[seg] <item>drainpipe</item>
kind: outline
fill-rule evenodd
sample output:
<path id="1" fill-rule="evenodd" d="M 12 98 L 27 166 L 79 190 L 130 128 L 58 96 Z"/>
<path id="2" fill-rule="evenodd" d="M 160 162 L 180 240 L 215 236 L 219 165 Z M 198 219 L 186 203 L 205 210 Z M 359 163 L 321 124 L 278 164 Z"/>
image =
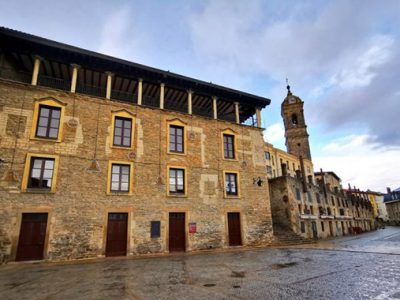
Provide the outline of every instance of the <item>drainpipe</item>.
<path id="1" fill-rule="evenodd" d="M 304 161 L 302 155 L 300 155 L 300 163 L 302 175 L 302 181 L 303 191 L 304 193 L 307 192 L 307 186 L 305 170 L 304 165 Z"/>

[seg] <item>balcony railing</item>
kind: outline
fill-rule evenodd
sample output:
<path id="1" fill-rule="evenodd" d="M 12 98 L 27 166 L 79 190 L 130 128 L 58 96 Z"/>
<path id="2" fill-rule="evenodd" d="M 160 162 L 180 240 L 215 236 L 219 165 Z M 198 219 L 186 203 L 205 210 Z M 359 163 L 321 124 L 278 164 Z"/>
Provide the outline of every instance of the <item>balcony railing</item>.
<path id="1" fill-rule="evenodd" d="M 159 98 L 157 97 L 153 97 L 145 95 L 143 95 L 142 102 L 143 105 L 153 107 L 159 107 Z"/>
<path id="2" fill-rule="evenodd" d="M 164 102 L 164 108 L 166 109 L 178 111 L 186 113 L 188 112 L 187 104 L 180 105 L 174 102 L 173 100 L 165 99 Z"/>
<path id="3" fill-rule="evenodd" d="M 0 78 L 16 81 L 26 83 L 31 83 L 32 77 L 32 73 L 29 72 L 19 71 L 9 68 L 0 68 Z"/>
<path id="4" fill-rule="evenodd" d="M 63 78 L 58 78 L 41 75 L 39 75 L 38 78 L 38 85 L 42 86 L 49 87 L 62 90 L 69 91 L 71 87 L 71 81 L 62 79 Z"/>
<path id="5" fill-rule="evenodd" d="M 137 94 L 133 94 L 120 91 L 116 90 L 112 90 L 111 93 L 111 99 L 126 101 L 127 101 L 131 103 L 137 103 Z"/>
<path id="6" fill-rule="evenodd" d="M 100 97 L 105 97 L 106 95 L 106 89 L 88 85 L 78 85 L 76 90 L 78 93 L 87 94 Z"/>

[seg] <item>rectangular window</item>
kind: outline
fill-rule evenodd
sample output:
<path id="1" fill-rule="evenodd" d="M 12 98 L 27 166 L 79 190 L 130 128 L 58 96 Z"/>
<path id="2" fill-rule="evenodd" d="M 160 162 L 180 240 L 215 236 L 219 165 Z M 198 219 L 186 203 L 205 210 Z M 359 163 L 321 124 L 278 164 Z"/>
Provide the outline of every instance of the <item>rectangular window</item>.
<path id="1" fill-rule="evenodd" d="M 324 215 L 325 213 L 325 209 L 324 208 L 320 206 L 319 209 L 318 207 L 319 213 L 320 215 Z"/>
<path id="2" fill-rule="evenodd" d="M 301 201 L 301 197 L 300 190 L 299 188 L 296 188 L 296 199 L 300 201 Z"/>
<path id="3" fill-rule="evenodd" d="M 132 122 L 132 119 L 119 117 L 115 117 L 114 130 L 114 135 L 113 144 L 114 146 L 125 147 L 131 147 Z"/>
<path id="4" fill-rule="evenodd" d="M 307 193 L 307 197 L 309 202 L 312 202 L 312 196 L 309 190 Z"/>
<path id="5" fill-rule="evenodd" d="M 238 195 L 237 180 L 237 174 L 235 173 L 225 173 L 225 178 L 226 194 L 229 195 Z"/>
<path id="6" fill-rule="evenodd" d="M 271 159 L 270 152 L 266 151 L 265 154 L 265 156 L 266 160 L 270 160 Z"/>
<path id="7" fill-rule="evenodd" d="M 320 197 L 320 195 L 317 191 L 316 195 L 316 199 L 319 204 L 321 202 Z"/>
<path id="8" fill-rule="evenodd" d="M 310 214 L 314 215 L 312 214 L 314 214 L 313 206 L 310 206 Z"/>
<path id="9" fill-rule="evenodd" d="M 160 236 L 160 221 L 151 221 L 151 238 L 159 238 Z"/>
<path id="10" fill-rule="evenodd" d="M 185 171 L 184 169 L 170 168 L 169 171 L 169 193 L 172 194 L 185 194 Z"/>
<path id="11" fill-rule="evenodd" d="M 321 221 L 321 227 L 323 233 L 324 231 L 324 223 L 325 222 Z"/>
<path id="12" fill-rule="evenodd" d="M 54 159 L 32 157 L 30 165 L 30 171 L 28 183 L 28 188 L 35 189 L 51 189 L 54 170 Z"/>
<path id="13" fill-rule="evenodd" d="M 60 124 L 61 109 L 55 107 L 40 105 L 39 110 L 38 122 L 36 132 L 36 137 L 44 138 L 57 139 L 59 130 Z"/>
<path id="14" fill-rule="evenodd" d="M 183 153 L 184 153 L 184 127 L 180 126 L 173 125 L 169 126 L 169 148 L 170 152 Z"/>
<path id="15" fill-rule="evenodd" d="M 129 192 L 130 184 L 130 165 L 116 164 L 112 164 L 111 175 L 111 192 L 120 192 L 124 193 Z"/>
<path id="16" fill-rule="evenodd" d="M 231 159 L 235 159 L 235 152 L 234 141 L 234 137 L 233 135 L 223 134 L 224 152 L 224 158 Z"/>
<path id="17" fill-rule="evenodd" d="M 305 226 L 304 222 L 300 222 L 301 228 L 301 233 L 305 233 Z"/>
<path id="18" fill-rule="evenodd" d="M 271 166 L 267 166 L 267 174 L 271 175 L 272 173 L 272 167 Z"/>

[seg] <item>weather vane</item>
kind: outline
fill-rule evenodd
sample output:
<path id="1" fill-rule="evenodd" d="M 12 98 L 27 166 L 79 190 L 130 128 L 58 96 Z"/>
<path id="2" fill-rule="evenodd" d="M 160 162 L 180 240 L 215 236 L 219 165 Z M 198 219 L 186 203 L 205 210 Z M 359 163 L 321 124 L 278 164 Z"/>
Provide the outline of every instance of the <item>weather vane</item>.
<path id="1" fill-rule="evenodd" d="M 286 76 L 286 81 L 288 93 L 288 95 L 291 95 L 290 86 L 288 82 L 288 78 Z"/>

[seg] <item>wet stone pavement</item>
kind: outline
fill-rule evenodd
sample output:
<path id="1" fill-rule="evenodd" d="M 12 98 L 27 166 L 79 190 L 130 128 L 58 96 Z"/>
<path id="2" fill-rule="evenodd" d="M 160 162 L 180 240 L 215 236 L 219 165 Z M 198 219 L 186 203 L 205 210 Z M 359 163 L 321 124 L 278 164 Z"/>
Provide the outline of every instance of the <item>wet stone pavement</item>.
<path id="1" fill-rule="evenodd" d="M 321 242 L 311 246 L 283 248 L 273 248 L 230 252 L 189 255 L 176 255 L 164 257 L 133 259 L 105 259 L 94 262 L 57 264 L 9 264 L 0 266 L 0 299 L 164 299 L 347 299 L 400 299 L 400 228 L 389 227 L 384 230 L 380 230 L 366 234 Z"/>

